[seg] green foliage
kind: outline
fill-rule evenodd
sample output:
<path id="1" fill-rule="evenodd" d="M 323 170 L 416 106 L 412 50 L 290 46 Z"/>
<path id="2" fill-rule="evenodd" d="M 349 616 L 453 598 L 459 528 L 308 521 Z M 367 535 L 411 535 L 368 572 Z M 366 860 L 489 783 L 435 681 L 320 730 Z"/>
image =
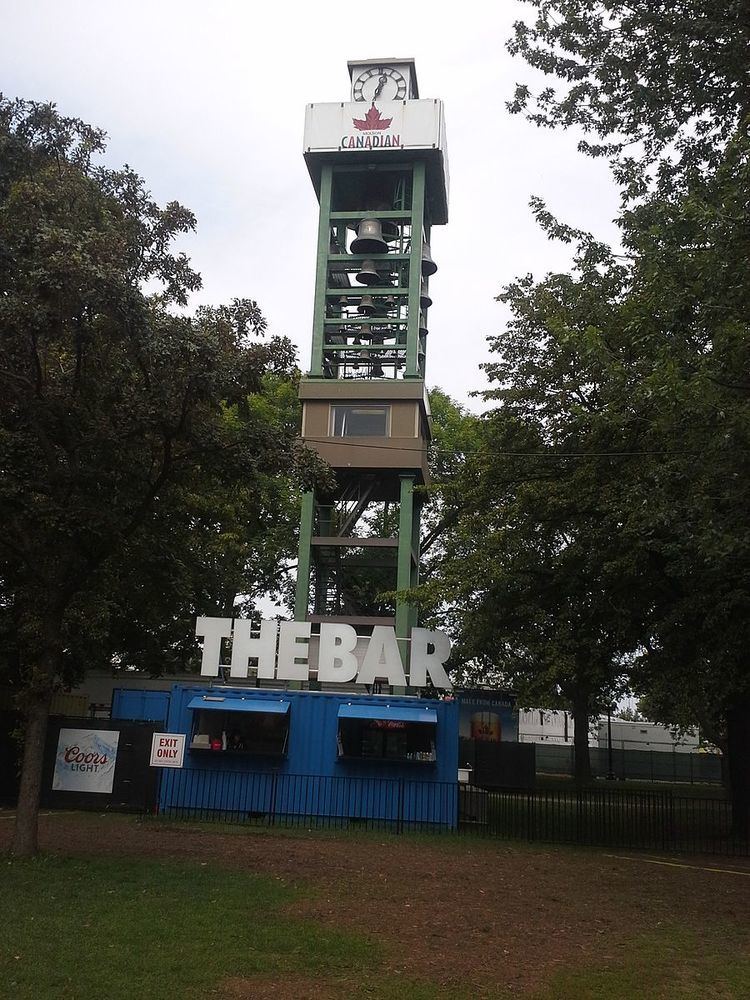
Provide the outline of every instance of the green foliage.
<path id="1" fill-rule="evenodd" d="M 537 11 L 532 21 L 518 21 L 507 49 L 556 82 L 533 92 L 527 84 L 518 84 L 509 109 L 544 127 L 579 127 L 587 136 L 578 147 L 590 156 L 610 156 L 626 200 L 644 193 L 655 174 L 660 186 L 671 186 L 677 176 L 716 167 L 750 111 L 747 69 L 750 28 L 743 0 L 649 0 L 597 2 L 583 0 L 523 0 Z"/>
<path id="2" fill-rule="evenodd" d="M 295 351 L 287 338 L 265 337 L 265 321 L 256 302 L 243 300 L 186 314 L 183 306 L 201 282 L 183 255 L 171 252 L 173 236 L 195 227 L 192 213 L 173 202 L 160 209 L 132 169 L 108 170 L 93 162 L 105 143 L 103 133 L 57 113 L 53 106 L 2 100 L 0 104 L 0 325 L 2 336 L 0 424 L 0 514 L 4 526 L 0 554 L 3 599 L 0 614 L 6 656 L 22 684 L 32 681 L 42 691 L 116 655 L 122 663 L 154 669 L 189 664 L 194 613 L 229 613 L 238 594 L 255 595 L 278 586 L 279 559 L 293 550 L 297 487 L 316 474 L 317 463 L 296 445 L 297 419 Z"/>
<path id="3" fill-rule="evenodd" d="M 518 329 L 508 331 L 496 347 L 505 357 L 490 374 L 504 385 L 490 394 L 502 403 L 477 426 L 476 450 L 468 454 L 459 474 L 441 485 L 442 503 L 448 514 L 439 558 L 435 560 L 432 577 L 418 590 L 419 599 L 435 609 L 455 638 L 454 661 L 461 682 L 487 681 L 512 685 L 526 702 L 553 704 L 561 694 L 569 702 L 582 694 L 591 708 L 610 699 L 616 690 L 624 656 L 633 645 L 632 618 L 622 598 L 631 574 L 613 543 L 612 514 L 600 489 L 611 473 L 606 460 L 587 463 L 558 457 L 560 452 L 591 450 L 583 421 L 564 434 L 558 385 L 569 369 L 568 348 L 551 338 L 549 350 L 530 350 L 525 320 L 519 320 Z"/>
<path id="4" fill-rule="evenodd" d="M 635 722 L 643 722 L 647 721 L 642 714 L 640 708 L 640 704 L 634 708 L 627 706 L 616 711 L 613 715 L 613 717 L 622 721 Z"/>
<path id="5" fill-rule="evenodd" d="M 740 718 L 750 700 L 746 661 L 750 563 L 745 524 L 750 451 L 750 384 L 746 378 L 750 348 L 750 297 L 746 278 L 750 252 L 747 206 L 750 202 L 747 65 L 748 21 L 739 3 L 595 4 L 554 0 L 540 5 L 534 24 L 518 23 L 509 49 L 557 81 L 534 96 L 528 86 L 519 87 L 511 109 L 546 127 L 578 127 L 588 134 L 582 152 L 609 157 L 626 206 L 618 219 L 627 256 L 619 257 L 587 235 L 557 222 L 538 199 L 532 203 L 537 219 L 551 237 L 576 244 L 573 273 L 515 282 L 502 296 L 513 312 L 509 345 L 497 343 L 501 361 L 487 371 L 502 386 L 513 371 L 519 390 L 491 395 L 524 416 L 531 405 L 544 428 L 546 446 L 575 448 L 578 434 L 586 447 L 606 454 L 603 478 L 586 457 L 587 474 L 598 479 L 597 498 L 606 506 L 612 539 L 602 553 L 632 571 L 628 606 L 641 635 L 631 681 L 645 697 L 650 717 L 684 727 L 698 723 L 717 741 L 734 714 Z M 588 503 L 584 482 L 579 496 Z"/>
<path id="6" fill-rule="evenodd" d="M 428 457 L 431 485 L 422 490 L 424 504 L 422 513 L 421 572 L 425 578 L 430 578 L 440 557 L 442 536 L 454 521 L 455 512 L 443 502 L 443 485 L 452 481 L 461 473 L 469 456 L 475 452 L 480 443 L 480 419 L 455 401 L 439 388 L 429 389 L 429 401 L 432 419 L 432 440 Z"/>
<path id="7" fill-rule="evenodd" d="M 458 404 L 440 388 L 436 387 L 429 390 L 429 402 L 432 419 L 432 439 L 429 459 L 431 476 L 437 483 L 452 476 L 456 470 L 461 468 L 467 456 L 477 448 L 479 441 L 478 433 L 480 419 L 464 407 Z"/>
<path id="8" fill-rule="evenodd" d="M 113 652 L 121 666 L 134 666 L 156 673 L 196 668 L 200 657 L 192 634 L 195 614 L 226 616 L 253 613 L 257 597 L 269 594 L 281 599 L 286 579 L 283 563 L 295 553 L 299 516 L 299 477 L 278 472 L 275 456 L 255 454 L 245 467 L 253 474 L 201 467 L 199 479 L 171 492 L 169 505 L 155 509 L 149 531 L 138 535 L 127 545 L 123 559 L 110 567 L 107 590 L 118 595 L 122 613 L 107 615 L 111 628 L 99 655 L 105 659 Z M 286 375 L 264 375 L 260 391 L 242 401 L 242 407 L 227 408 L 223 417 L 245 437 L 250 426 L 255 434 L 274 437 L 288 457 L 294 454 L 299 412 L 295 378 Z M 298 472 L 305 456 L 299 452 Z M 134 580 L 133 566 L 140 568 Z"/>
<path id="9" fill-rule="evenodd" d="M 747 21 L 740 3 L 623 4 L 528 0 L 537 13 L 533 23 L 517 23 L 509 49 L 555 81 L 537 93 L 520 84 L 510 109 L 545 127 L 577 127 L 585 132 L 582 152 L 609 157 L 625 205 L 619 219 L 624 256 L 555 218 L 539 197 L 532 200 L 533 214 L 549 237 L 573 245 L 572 272 L 516 279 L 500 296 L 512 315 L 503 336 L 489 338 L 494 360 L 485 368 L 491 387 L 483 395 L 493 408 L 481 422 L 481 451 L 459 466 L 442 496 L 452 515 L 434 577 L 420 589 L 420 599 L 439 607 L 457 638 L 457 664 L 468 664 L 472 677 L 511 680 L 530 700 L 586 692 L 591 708 L 614 695 L 625 673 L 659 720 L 684 726 L 700 723 L 715 738 L 736 706 L 750 703 L 747 665 L 750 562 L 746 508 L 750 453 L 750 293 L 746 275 L 750 258 L 750 145 L 747 138 Z"/>

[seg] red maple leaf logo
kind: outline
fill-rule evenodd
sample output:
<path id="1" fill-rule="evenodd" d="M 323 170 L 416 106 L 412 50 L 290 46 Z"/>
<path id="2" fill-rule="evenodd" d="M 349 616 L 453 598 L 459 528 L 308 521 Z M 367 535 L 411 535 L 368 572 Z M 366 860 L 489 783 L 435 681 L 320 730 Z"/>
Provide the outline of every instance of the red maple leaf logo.
<path id="1" fill-rule="evenodd" d="M 383 118 L 373 102 L 372 106 L 367 112 L 364 119 L 353 119 L 354 128 L 363 131 L 387 129 L 391 124 L 393 118 Z"/>

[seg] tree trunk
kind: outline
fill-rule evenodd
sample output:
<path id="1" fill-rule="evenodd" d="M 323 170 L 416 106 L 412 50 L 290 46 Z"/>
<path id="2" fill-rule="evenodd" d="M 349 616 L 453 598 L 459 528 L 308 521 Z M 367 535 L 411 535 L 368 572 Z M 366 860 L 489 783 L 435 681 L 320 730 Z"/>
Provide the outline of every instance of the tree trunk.
<path id="1" fill-rule="evenodd" d="M 750 839 L 750 693 L 746 693 L 735 700 L 727 712 L 727 744 L 728 766 L 732 804 L 733 826 L 736 834 L 745 839 Z"/>
<path id="2" fill-rule="evenodd" d="M 16 818 L 11 850 L 15 856 L 27 858 L 35 856 L 38 849 L 38 817 L 45 744 L 51 701 L 57 679 L 62 647 L 61 628 L 61 615 L 47 607 L 43 614 L 31 613 L 26 616 L 19 632 L 26 639 L 22 647 L 21 667 L 24 672 L 25 687 L 19 700 L 25 718 L 24 733 L 24 744 Z"/>
<path id="3" fill-rule="evenodd" d="M 577 787 L 583 787 L 590 784 L 592 779 L 588 742 L 589 736 L 589 723 L 590 719 L 588 690 L 576 689 L 574 693 L 572 702 L 574 725 L 574 777 Z"/>
<path id="4" fill-rule="evenodd" d="M 16 857 L 29 858 L 34 856 L 38 849 L 38 817 L 45 743 L 52 692 L 51 687 L 46 691 L 34 696 L 27 706 L 25 728 L 23 757 L 15 825 L 11 851 Z"/>

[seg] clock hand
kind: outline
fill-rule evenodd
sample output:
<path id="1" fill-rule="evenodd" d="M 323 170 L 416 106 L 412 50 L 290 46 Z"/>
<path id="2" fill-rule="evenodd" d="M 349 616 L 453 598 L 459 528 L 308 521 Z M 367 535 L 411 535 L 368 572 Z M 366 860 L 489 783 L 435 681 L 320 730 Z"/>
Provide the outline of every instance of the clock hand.
<path id="1" fill-rule="evenodd" d="M 373 100 L 377 99 L 380 95 L 382 91 L 384 86 L 387 82 L 387 76 L 383 74 L 379 77 L 379 81 L 375 91 L 373 95 Z"/>

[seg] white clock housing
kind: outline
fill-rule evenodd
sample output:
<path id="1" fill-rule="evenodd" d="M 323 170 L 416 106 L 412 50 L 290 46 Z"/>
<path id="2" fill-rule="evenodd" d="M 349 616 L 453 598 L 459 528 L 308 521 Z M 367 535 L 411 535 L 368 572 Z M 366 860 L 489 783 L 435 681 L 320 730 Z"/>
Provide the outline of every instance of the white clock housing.
<path id="1" fill-rule="evenodd" d="M 376 100 L 390 101 L 401 100 L 415 100 L 419 98 L 414 59 L 408 58 L 386 58 L 348 61 L 348 66 L 352 85 L 351 100 L 370 104 Z"/>

